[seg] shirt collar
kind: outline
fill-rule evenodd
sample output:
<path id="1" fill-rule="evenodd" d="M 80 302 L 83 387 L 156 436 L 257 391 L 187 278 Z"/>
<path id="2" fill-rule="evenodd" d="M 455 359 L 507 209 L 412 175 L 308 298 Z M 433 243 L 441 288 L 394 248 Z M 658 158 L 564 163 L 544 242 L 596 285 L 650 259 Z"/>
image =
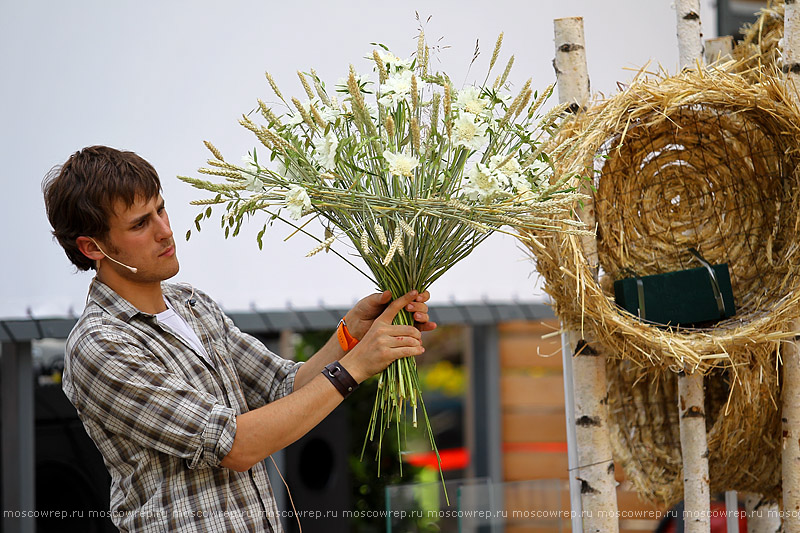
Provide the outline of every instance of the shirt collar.
<path id="1" fill-rule="evenodd" d="M 130 319 L 139 314 L 150 317 L 154 315 L 141 311 L 115 292 L 112 288 L 105 284 L 95 277 L 92 281 L 87 298 L 87 302 L 92 301 L 111 315 L 126 322 L 130 321 Z M 162 292 L 165 296 L 169 292 L 169 286 L 162 282 Z"/>

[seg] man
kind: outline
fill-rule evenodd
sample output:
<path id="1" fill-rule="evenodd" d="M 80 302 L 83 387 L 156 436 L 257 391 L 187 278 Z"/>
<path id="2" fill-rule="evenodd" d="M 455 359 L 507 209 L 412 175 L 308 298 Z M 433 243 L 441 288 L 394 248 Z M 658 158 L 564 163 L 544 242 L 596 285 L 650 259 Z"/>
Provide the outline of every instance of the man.
<path id="1" fill-rule="evenodd" d="M 123 531 L 186 532 L 277 531 L 281 528 L 263 460 L 301 437 L 330 413 L 357 384 L 387 367 L 394 359 L 423 353 L 420 331 L 437 327 L 427 318 L 427 294 L 409 293 L 391 302 L 389 292 L 364 297 L 347 313 L 336 336 L 304 365 L 279 358 L 250 335 L 243 334 L 208 296 L 190 286 L 163 283 L 179 271 L 176 249 L 156 170 L 136 154 L 95 145 L 77 152 L 46 178 L 43 187 L 47 213 L 55 236 L 72 262 L 81 270 L 96 269 L 84 312 L 68 338 L 62 387 L 101 453 L 112 476 L 111 507 L 113 521 Z M 390 324 L 402 308 L 413 312 L 419 328 Z"/>

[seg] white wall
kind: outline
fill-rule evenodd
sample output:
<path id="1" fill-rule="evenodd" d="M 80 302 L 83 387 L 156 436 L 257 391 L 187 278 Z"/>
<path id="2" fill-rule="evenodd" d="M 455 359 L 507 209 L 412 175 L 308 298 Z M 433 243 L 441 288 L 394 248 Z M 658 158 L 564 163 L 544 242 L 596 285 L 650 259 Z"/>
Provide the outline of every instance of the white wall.
<path id="1" fill-rule="evenodd" d="M 332 256 L 303 257 L 314 244 L 302 235 L 282 243 L 288 230 L 275 225 L 260 253 L 255 242 L 256 223 L 236 239 L 225 241 L 213 222 L 186 244 L 182 238 L 197 212 L 187 202 L 199 195 L 175 176 L 191 174 L 207 159 L 202 140 L 211 140 L 232 160 L 254 146 L 254 138 L 237 124 L 237 117 L 253 108 L 257 97 L 271 97 L 262 72 L 270 70 L 286 94 L 301 94 L 294 70 L 314 67 L 329 84 L 346 74 L 349 62 L 365 73 L 371 67 L 362 57 L 371 51 L 370 41 L 384 42 L 402 57 L 415 50 L 415 8 L 423 19 L 433 15 L 425 30 L 431 41 L 452 46 L 438 54 L 439 65 L 456 79 L 476 80 L 483 72 L 498 32 L 505 31 L 503 61 L 513 52 L 517 57 L 511 79 L 519 86 L 529 75 L 540 89 L 553 81 L 553 18 L 584 16 L 592 90 L 614 93 L 617 82 L 631 79 L 631 70 L 652 61 L 674 72 L 677 64 L 675 13 L 669 0 L 456 1 L 379 2 L 350 0 L 322 2 L 205 1 L 6 0 L 0 22 L 0 123 L 3 129 L 0 210 L 3 251 L 0 269 L 0 317 L 61 315 L 81 311 L 91 274 L 77 274 L 50 235 L 39 188 L 45 172 L 85 145 L 102 144 L 133 150 L 152 162 L 160 173 L 182 264 L 178 280 L 191 282 L 217 298 L 227 309 L 279 308 L 290 302 L 295 307 L 348 304 L 373 289 L 365 279 Z M 533 264 L 512 238 L 494 237 L 431 288 L 437 300 L 541 300 Z M 712 0 L 701 1 L 706 38 L 715 36 L 716 14 Z M 477 37 L 483 54 L 469 78 L 465 74 Z"/>

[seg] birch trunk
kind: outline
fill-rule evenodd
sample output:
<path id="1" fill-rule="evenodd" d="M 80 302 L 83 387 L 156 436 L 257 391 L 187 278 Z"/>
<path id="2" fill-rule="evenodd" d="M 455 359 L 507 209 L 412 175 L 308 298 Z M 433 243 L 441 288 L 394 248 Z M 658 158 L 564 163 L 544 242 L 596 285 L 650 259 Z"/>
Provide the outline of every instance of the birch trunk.
<path id="1" fill-rule="evenodd" d="M 744 500 L 747 516 L 747 533 L 780 533 L 781 529 L 781 519 L 777 502 L 764 500 L 760 495 L 754 494 L 746 494 Z"/>
<path id="2" fill-rule="evenodd" d="M 678 376 L 679 391 L 680 435 L 683 464 L 685 527 L 686 533 L 708 533 L 710 529 L 710 501 L 707 436 L 705 424 L 703 378 L 702 374 L 687 367 Z M 680 68 L 691 68 L 703 61 L 703 50 L 699 0 L 677 0 L 675 4 L 677 17 L 677 28 Z"/>
<path id="3" fill-rule="evenodd" d="M 568 343 L 573 354 L 573 366 L 578 467 L 576 472 L 572 472 L 580 481 L 583 524 L 583 533 L 595 532 L 614 533 L 619 531 L 616 485 L 607 418 L 606 357 L 593 349 L 579 331 L 568 331 Z M 589 100 L 590 88 L 586 63 L 585 44 L 582 18 L 575 17 L 554 20 L 556 54 L 554 63 L 560 103 L 570 103 L 572 112 L 582 112 Z M 594 238 L 582 238 L 584 254 L 597 277 L 597 248 Z M 587 202 L 579 214 L 584 223 L 592 229 L 595 225 L 594 209 L 591 202 Z M 592 167 L 592 161 L 587 161 L 588 167 Z"/>
<path id="4" fill-rule="evenodd" d="M 782 489 L 785 533 L 800 533 L 800 355 L 800 350 L 796 339 L 783 345 L 783 353 L 782 428 L 783 439 L 782 452 Z M 794 321 L 793 326 L 796 332 L 800 327 L 800 321 Z"/>
<path id="5" fill-rule="evenodd" d="M 782 423 L 783 428 L 782 467 L 782 490 L 784 515 L 788 518 L 783 522 L 786 533 L 800 533 L 800 464 L 800 349 L 797 338 L 783 346 Z M 785 7 L 783 50 L 784 60 L 783 71 L 785 75 L 789 93 L 795 104 L 799 103 L 798 90 L 800 86 L 800 9 L 795 0 L 786 0 Z M 800 328 L 800 320 L 793 322 L 794 332 Z"/>
<path id="6" fill-rule="evenodd" d="M 705 43 L 704 53 L 705 63 L 708 64 L 719 62 L 730 61 L 732 58 L 733 45 L 734 41 L 732 36 L 724 36 L 706 40 Z"/>
<path id="7" fill-rule="evenodd" d="M 703 46 L 700 16 L 700 4 L 699 0 L 677 0 L 675 4 L 677 15 L 677 31 L 679 54 L 679 64 L 681 69 L 692 67 L 703 60 Z"/>
<path id="8" fill-rule="evenodd" d="M 681 372 L 678 379 L 679 393 L 680 437 L 683 462 L 684 508 L 685 532 L 690 533 L 710 532 L 710 501 L 707 436 L 705 423 L 703 377 L 698 371 L 691 375 Z"/>

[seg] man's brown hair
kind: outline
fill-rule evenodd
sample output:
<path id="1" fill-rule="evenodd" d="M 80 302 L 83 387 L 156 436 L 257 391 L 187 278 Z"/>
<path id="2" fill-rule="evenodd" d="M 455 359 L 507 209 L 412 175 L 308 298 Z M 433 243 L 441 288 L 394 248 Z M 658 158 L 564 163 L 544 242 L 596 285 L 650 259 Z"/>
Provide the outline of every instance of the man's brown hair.
<path id="1" fill-rule="evenodd" d="M 161 189 L 160 180 L 153 166 L 135 153 L 102 146 L 91 146 L 74 153 L 64 164 L 51 170 L 45 178 L 42 185 L 46 210 L 54 235 L 70 260 L 77 268 L 84 271 L 95 267 L 94 261 L 82 254 L 75 241 L 80 235 L 103 239 L 107 236 L 114 203 L 121 199 L 129 208 L 137 198 L 149 199 L 158 195 Z"/>

